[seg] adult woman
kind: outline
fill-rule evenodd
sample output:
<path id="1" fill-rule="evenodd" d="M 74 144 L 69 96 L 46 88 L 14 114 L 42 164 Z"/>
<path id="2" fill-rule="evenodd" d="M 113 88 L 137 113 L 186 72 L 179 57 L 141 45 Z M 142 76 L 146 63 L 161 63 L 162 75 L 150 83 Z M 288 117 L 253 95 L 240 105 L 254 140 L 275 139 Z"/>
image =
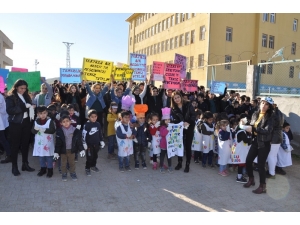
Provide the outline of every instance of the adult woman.
<path id="1" fill-rule="evenodd" d="M 29 145 L 31 130 L 31 120 L 34 115 L 32 115 L 33 109 L 35 107 L 30 104 L 32 103 L 28 92 L 28 85 L 26 81 L 20 79 L 15 82 L 6 99 L 6 110 L 9 116 L 8 118 L 9 124 L 9 139 L 11 148 L 12 168 L 12 173 L 16 176 L 21 175 L 18 169 L 17 162 L 19 148 L 21 148 L 22 156 L 22 171 L 27 171 L 31 172 L 35 170 L 29 166 L 28 159 Z"/>
<path id="2" fill-rule="evenodd" d="M 265 163 L 267 158 L 270 151 L 271 146 L 272 134 L 274 125 L 273 106 L 273 101 L 271 97 L 267 97 L 260 103 L 260 109 L 253 114 L 250 125 L 252 125 L 253 139 L 252 144 L 248 153 L 246 160 L 246 167 L 249 178 L 248 182 L 243 187 L 248 188 L 252 185 L 253 187 L 255 184 L 252 165 L 253 161 L 257 157 L 259 171 L 260 183 L 259 187 L 252 192 L 256 194 L 266 193 L 266 178 Z M 251 130 L 247 130 L 248 132 Z"/>
<path id="3" fill-rule="evenodd" d="M 33 100 L 33 104 L 37 107 L 41 105 L 45 105 L 46 107 L 51 104 L 51 102 L 53 95 L 53 90 L 51 86 L 46 82 L 44 78 L 41 78 L 41 80 L 43 83 L 41 86 L 41 93 L 36 95 L 34 99 Z"/>
<path id="4" fill-rule="evenodd" d="M 191 147 L 193 139 L 194 133 L 195 120 L 196 120 L 195 110 L 192 105 L 188 102 L 184 101 L 182 96 L 181 95 L 180 91 L 176 91 L 172 93 L 171 104 L 171 122 L 173 123 L 177 123 L 184 122 L 184 127 L 186 128 L 183 133 L 184 137 L 183 136 L 184 144 L 184 148 L 186 152 L 186 165 L 184 171 L 185 172 L 189 172 L 189 168 L 191 157 Z M 180 170 L 178 169 L 182 168 L 182 163 L 183 157 L 179 156 L 178 157 L 178 163 L 176 167 L 175 166 L 175 170 Z"/>

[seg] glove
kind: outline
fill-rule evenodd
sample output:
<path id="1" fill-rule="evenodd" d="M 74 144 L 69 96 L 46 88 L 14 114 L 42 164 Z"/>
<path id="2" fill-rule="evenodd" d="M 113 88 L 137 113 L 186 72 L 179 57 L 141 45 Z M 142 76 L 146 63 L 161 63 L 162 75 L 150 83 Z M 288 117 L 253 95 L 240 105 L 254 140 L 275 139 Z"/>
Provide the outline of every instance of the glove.
<path id="1" fill-rule="evenodd" d="M 148 148 L 152 147 L 151 146 L 151 143 L 149 141 L 148 143 Z"/>
<path id="2" fill-rule="evenodd" d="M 30 108 L 31 106 L 31 104 L 27 103 L 26 104 L 26 108 Z"/>
<path id="3" fill-rule="evenodd" d="M 154 125 L 157 129 L 160 125 L 160 121 L 159 121 Z"/>
<path id="4" fill-rule="evenodd" d="M 60 120 L 60 114 L 57 114 L 56 117 L 57 120 Z"/>
<path id="5" fill-rule="evenodd" d="M 40 128 L 39 131 L 41 132 L 45 132 L 46 129 L 44 128 Z"/>
<path id="6" fill-rule="evenodd" d="M 135 138 L 132 140 L 136 143 L 138 143 L 138 140 Z"/>
<path id="7" fill-rule="evenodd" d="M 74 113 L 78 118 L 80 114 L 79 113 L 79 112 L 75 111 Z"/>
<path id="8" fill-rule="evenodd" d="M 38 131 L 40 128 L 36 126 L 34 126 L 34 129 Z"/>
<path id="9" fill-rule="evenodd" d="M 167 129 L 169 131 L 173 130 L 172 129 L 172 128 L 168 126 Z"/>
<path id="10" fill-rule="evenodd" d="M 80 131 L 81 125 L 77 125 L 76 128 L 77 129 L 79 129 Z"/>
<path id="11" fill-rule="evenodd" d="M 104 141 L 100 141 L 100 147 L 103 148 L 105 147 L 105 145 Z"/>
<path id="12" fill-rule="evenodd" d="M 83 144 L 85 150 L 87 150 L 87 144 Z"/>
<path id="13" fill-rule="evenodd" d="M 54 153 L 54 155 L 53 159 L 56 160 L 60 157 L 58 153 Z"/>
<path id="14" fill-rule="evenodd" d="M 83 157 L 85 156 L 85 150 L 83 150 L 80 152 L 80 156 Z"/>

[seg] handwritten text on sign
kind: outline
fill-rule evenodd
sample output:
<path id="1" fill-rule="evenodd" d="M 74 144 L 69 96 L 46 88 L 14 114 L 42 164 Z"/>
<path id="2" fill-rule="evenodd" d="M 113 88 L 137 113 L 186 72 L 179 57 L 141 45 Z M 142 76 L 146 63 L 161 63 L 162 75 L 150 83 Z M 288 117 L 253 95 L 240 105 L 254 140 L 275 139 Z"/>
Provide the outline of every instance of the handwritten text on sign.
<path id="1" fill-rule="evenodd" d="M 154 74 L 158 74 L 162 75 L 164 74 L 164 70 L 165 64 L 164 62 L 159 62 L 153 61 L 153 68 L 152 73 Z"/>
<path id="2" fill-rule="evenodd" d="M 179 156 L 183 156 L 183 148 L 184 150 L 183 141 L 183 122 L 182 122 L 178 124 L 169 123 L 168 126 L 168 127 L 170 130 L 167 136 L 167 148 L 168 158 L 170 158 L 176 155 Z"/>
<path id="3" fill-rule="evenodd" d="M 60 79 L 61 83 L 81 83 L 81 68 L 60 68 Z"/>
<path id="4" fill-rule="evenodd" d="M 85 80 L 92 81 L 107 82 L 111 79 L 110 78 L 112 72 L 113 62 L 101 60 L 91 59 L 87 58 L 83 58 L 83 70 L 82 68 L 83 75 L 83 79 Z"/>
<path id="5" fill-rule="evenodd" d="M 165 79 L 163 82 L 165 90 L 166 89 L 181 89 L 181 82 L 180 75 L 181 65 L 177 64 L 165 64 Z"/>
<path id="6" fill-rule="evenodd" d="M 219 82 L 213 81 L 212 84 L 210 92 L 216 94 L 221 94 L 221 95 L 223 94 L 226 87 L 226 84 L 223 82 Z"/>
<path id="7" fill-rule="evenodd" d="M 28 84 L 29 93 L 30 92 L 40 91 L 41 84 L 41 80 L 40 71 L 37 71 L 33 72 L 27 72 L 22 73 L 18 72 L 10 72 L 7 81 L 7 89 L 10 90 L 14 84 L 18 79 L 22 79 L 26 81 Z"/>
<path id="8" fill-rule="evenodd" d="M 136 54 L 130 53 L 130 68 L 134 70 L 132 77 L 132 80 L 141 81 L 145 81 L 146 79 L 146 72 L 147 74 L 146 65 L 146 55 L 142 54 Z"/>
<path id="9" fill-rule="evenodd" d="M 130 81 L 132 79 L 133 69 L 123 68 L 115 67 L 114 78 L 117 81 Z"/>
<path id="10" fill-rule="evenodd" d="M 182 65 L 180 72 L 180 76 L 182 79 L 186 78 L 186 57 L 182 55 L 176 53 L 175 56 L 174 64 L 178 64 Z"/>
<path id="11" fill-rule="evenodd" d="M 185 92 L 193 92 L 197 91 L 198 87 L 197 88 L 198 84 L 198 80 L 183 80 L 182 83 L 182 91 Z"/>

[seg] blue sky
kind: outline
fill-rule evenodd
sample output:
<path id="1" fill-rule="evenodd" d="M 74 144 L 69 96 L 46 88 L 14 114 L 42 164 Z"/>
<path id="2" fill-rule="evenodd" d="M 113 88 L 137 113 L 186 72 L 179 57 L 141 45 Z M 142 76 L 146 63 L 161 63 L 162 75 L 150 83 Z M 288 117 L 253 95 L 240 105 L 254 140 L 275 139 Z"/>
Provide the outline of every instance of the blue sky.
<path id="1" fill-rule="evenodd" d="M 30 72 L 35 70 L 35 59 L 38 59 L 39 63 L 36 70 L 41 71 L 41 76 L 48 78 L 59 76 L 59 68 L 66 68 L 66 46 L 61 42 L 67 42 L 76 43 L 70 47 L 71 68 L 82 68 L 83 57 L 113 61 L 127 63 L 128 45 L 128 24 L 125 20 L 132 14 L 128 13 L 99 13 L 95 14 L 89 13 L 73 14 L 69 13 L 61 14 L 6 14 L 0 13 L 0 29 L 14 44 L 13 50 L 7 50 L 7 56 L 14 60 L 14 67 L 28 68 Z"/>

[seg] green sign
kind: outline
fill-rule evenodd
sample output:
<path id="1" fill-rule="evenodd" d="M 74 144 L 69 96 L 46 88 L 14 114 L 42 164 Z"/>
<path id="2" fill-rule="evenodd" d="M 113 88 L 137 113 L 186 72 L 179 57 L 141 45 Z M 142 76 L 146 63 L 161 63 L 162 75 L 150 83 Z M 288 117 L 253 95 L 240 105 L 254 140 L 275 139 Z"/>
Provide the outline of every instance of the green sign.
<path id="1" fill-rule="evenodd" d="M 34 72 L 10 72 L 7 79 L 7 90 L 10 90 L 13 86 L 15 82 L 19 79 L 22 79 L 25 80 L 28 84 L 29 93 L 30 92 L 40 91 L 41 81 L 40 71 L 36 71 Z"/>

